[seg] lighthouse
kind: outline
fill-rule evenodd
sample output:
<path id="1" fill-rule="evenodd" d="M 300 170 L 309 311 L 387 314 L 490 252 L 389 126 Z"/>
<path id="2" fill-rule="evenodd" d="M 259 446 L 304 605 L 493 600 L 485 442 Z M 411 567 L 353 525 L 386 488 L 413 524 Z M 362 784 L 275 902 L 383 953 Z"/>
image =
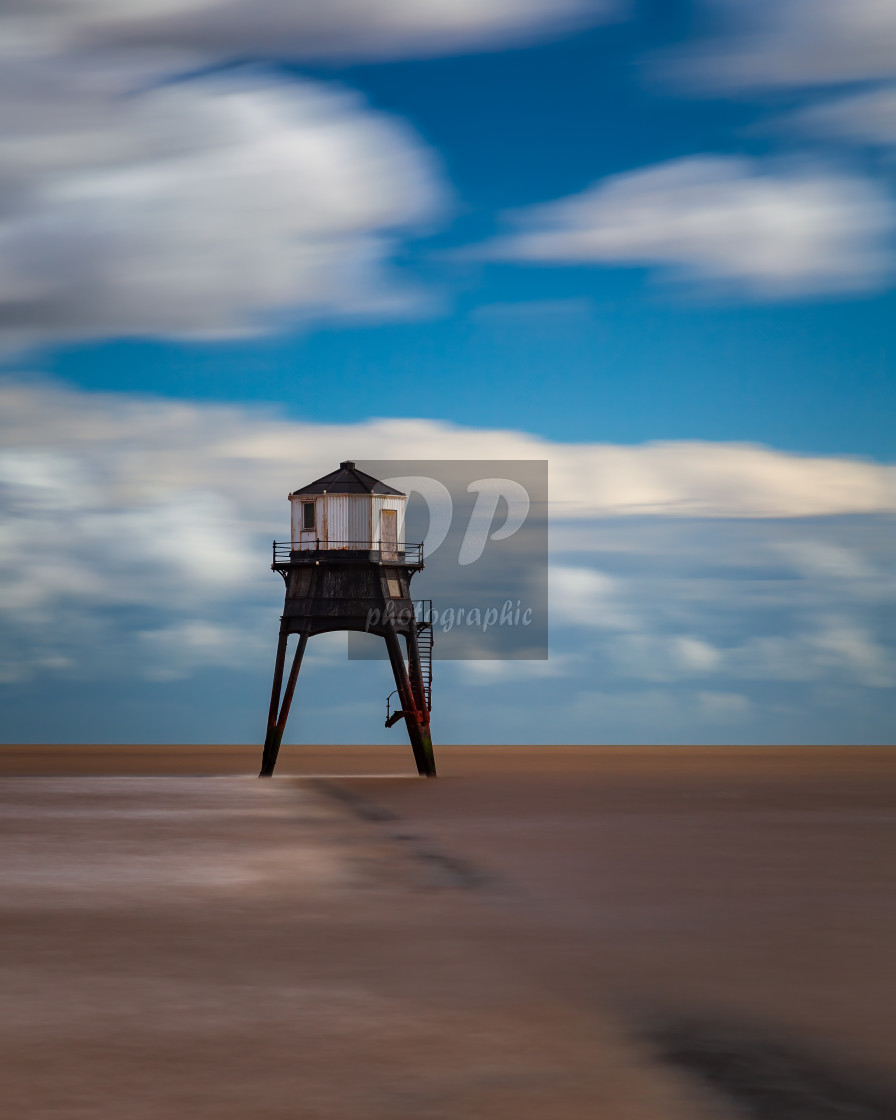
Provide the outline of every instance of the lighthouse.
<path id="1" fill-rule="evenodd" d="M 288 494 L 291 507 L 291 536 L 288 542 L 274 542 L 272 568 L 285 580 L 285 602 L 281 621 L 260 777 L 272 776 L 309 637 L 336 631 L 368 632 L 384 639 L 395 682 L 396 709 L 387 701 L 387 728 L 404 720 L 419 775 L 436 776 L 430 728 L 433 636 L 431 602 L 412 602 L 410 580 L 424 566 L 422 545 L 405 542 L 406 495 L 358 469 L 349 459 L 333 472 Z M 297 635 L 290 669 L 284 689 L 283 680 L 290 636 Z"/>

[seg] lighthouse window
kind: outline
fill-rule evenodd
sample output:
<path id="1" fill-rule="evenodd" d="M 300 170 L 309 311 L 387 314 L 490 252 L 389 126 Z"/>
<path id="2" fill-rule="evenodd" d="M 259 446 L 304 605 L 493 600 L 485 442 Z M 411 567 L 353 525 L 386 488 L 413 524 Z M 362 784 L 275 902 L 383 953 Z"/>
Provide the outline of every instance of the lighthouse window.
<path id="1" fill-rule="evenodd" d="M 388 593 L 391 598 L 402 598 L 402 589 L 400 577 L 398 571 L 394 569 L 386 569 L 385 573 Z"/>
<path id="2" fill-rule="evenodd" d="M 312 502 L 306 502 L 302 504 L 302 526 L 304 530 L 314 529 L 315 525 L 315 504 Z"/>

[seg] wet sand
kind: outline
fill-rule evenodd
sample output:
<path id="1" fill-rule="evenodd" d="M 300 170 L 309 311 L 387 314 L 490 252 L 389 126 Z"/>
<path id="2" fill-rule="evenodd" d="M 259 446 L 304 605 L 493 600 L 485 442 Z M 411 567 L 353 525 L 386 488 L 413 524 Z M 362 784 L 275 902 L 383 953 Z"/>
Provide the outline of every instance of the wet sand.
<path id="1" fill-rule="evenodd" d="M 0 747 L 0 937 L 4 1015 L 0 1025 L 5 1113 L 25 1117 L 161 1117 L 580 1118 L 880 1118 L 896 1116 L 896 897 L 896 750 L 884 748 L 602 748 L 450 747 L 437 750 L 440 781 L 415 779 L 408 748 L 284 747 L 275 780 L 257 781 L 258 747 Z"/>

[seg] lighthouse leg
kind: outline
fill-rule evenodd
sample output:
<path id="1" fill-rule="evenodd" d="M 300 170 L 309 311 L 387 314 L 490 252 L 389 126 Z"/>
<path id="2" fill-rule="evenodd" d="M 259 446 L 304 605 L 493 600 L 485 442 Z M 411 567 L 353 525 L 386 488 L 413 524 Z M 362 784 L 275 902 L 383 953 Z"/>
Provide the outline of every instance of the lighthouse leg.
<path id="1" fill-rule="evenodd" d="M 435 777 L 436 773 L 431 740 L 428 727 L 424 722 L 425 704 L 421 713 L 418 708 L 396 632 L 390 628 L 384 634 L 396 684 L 401 702 L 418 772 L 420 776 Z"/>
<path id="2" fill-rule="evenodd" d="M 281 706 L 280 697 L 288 634 L 281 634 L 278 648 L 269 714 L 267 732 L 264 747 L 260 777 L 269 777 L 273 774 L 296 685 L 308 636 L 305 632 L 299 636 Z"/>
<path id="3" fill-rule="evenodd" d="M 259 776 L 272 776 L 280 741 L 275 742 L 277 719 L 288 635 L 281 632 L 278 642 L 267 729 L 263 752 L 262 766 Z"/>

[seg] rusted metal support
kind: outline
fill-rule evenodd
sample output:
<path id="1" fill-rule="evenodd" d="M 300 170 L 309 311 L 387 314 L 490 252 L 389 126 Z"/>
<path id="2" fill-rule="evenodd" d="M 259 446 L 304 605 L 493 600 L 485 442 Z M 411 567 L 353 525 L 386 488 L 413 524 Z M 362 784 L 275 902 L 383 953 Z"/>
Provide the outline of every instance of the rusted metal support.
<path id="1" fill-rule="evenodd" d="M 287 721 L 296 686 L 297 680 L 308 639 L 307 633 L 301 633 L 298 637 L 298 642 L 294 655 L 290 673 L 283 698 L 280 713 L 276 724 L 282 735 Z"/>
<path id="2" fill-rule="evenodd" d="M 266 737 L 264 746 L 262 764 L 259 777 L 269 777 L 273 774 L 296 685 L 308 637 L 307 633 L 303 633 L 298 636 L 298 641 L 281 706 L 280 697 L 288 634 L 280 634 Z"/>
<path id="3" fill-rule="evenodd" d="M 428 723 L 419 725 L 419 731 L 421 743 L 421 754 L 427 767 L 426 772 L 427 777 L 437 777 L 430 727 Z"/>
<path id="4" fill-rule="evenodd" d="M 272 776 L 277 753 L 279 749 L 279 743 L 273 744 L 276 737 L 278 712 L 287 644 L 288 634 L 282 631 L 279 636 L 270 704 L 266 736 L 263 753 L 262 766 L 260 776 Z"/>
<path id="5" fill-rule="evenodd" d="M 436 771 L 432 744 L 428 724 L 423 722 L 423 717 L 427 715 L 424 703 L 422 712 L 417 705 L 396 631 L 388 628 L 384 634 L 388 652 L 405 719 L 419 776 L 436 777 Z"/>

